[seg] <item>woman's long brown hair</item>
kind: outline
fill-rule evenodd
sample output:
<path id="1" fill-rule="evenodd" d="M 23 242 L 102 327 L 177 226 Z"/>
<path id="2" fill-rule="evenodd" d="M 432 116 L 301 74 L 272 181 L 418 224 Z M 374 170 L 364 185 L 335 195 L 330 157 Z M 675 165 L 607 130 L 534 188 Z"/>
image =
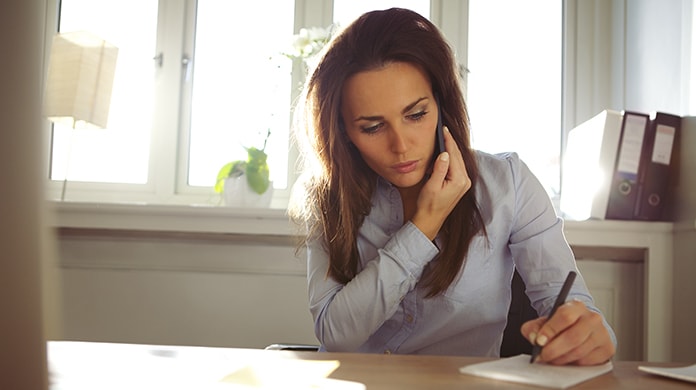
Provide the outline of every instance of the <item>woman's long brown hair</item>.
<path id="1" fill-rule="evenodd" d="M 464 263 L 470 243 L 475 235 L 486 230 L 474 194 L 480 177 L 475 155 L 470 145 L 468 113 L 460 87 L 458 70 L 450 47 L 439 31 L 429 20 L 410 10 L 393 8 L 382 11 L 375 11 L 364 14 L 329 42 L 316 66 L 309 74 L 296 113 L 295 138 L 303 154 L 305 180 L 300 184 L 303 191 L 293 198 L 289 211 L 291 217 L 306 227 L 305 240 L 320 237 L 330 257 L 329 276 L 341 283 L 348 283 L 358 273 L 360 261 L 357 246 L 358 231 L 371 209 L 371 200 L 378 177 L 365 163 L 342 129 L 342 119 L 340 113 L 343 84 L 348 78 L 360 72 L 377 69 L 393 62 L 406 62 L 418 66 L 429 75 L 434 94 L 439 97 L 443 118 L 463 155 L 472 186 L 446 219 L 441 229 L 442 246 L 436 262 L 430 263 L 418 285 L 428 290 L 428 297 L 443 293 L 457 277 Z"/>

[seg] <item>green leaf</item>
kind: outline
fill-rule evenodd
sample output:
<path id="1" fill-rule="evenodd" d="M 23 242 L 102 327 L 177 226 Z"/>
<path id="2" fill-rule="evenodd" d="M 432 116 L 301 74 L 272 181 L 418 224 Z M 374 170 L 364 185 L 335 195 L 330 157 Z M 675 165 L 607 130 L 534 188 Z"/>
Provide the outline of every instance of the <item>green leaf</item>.
<path id="1" fill-rule="evenodd" d="M 256 193 L 261 194 L 265 193 L 268 188 L 270 184 L 268 166 L 264 171 L 263 169 L 250 171 L 249 169 L 249 165 L 247 165 L 247 181 L 249 185 Z"/>
<path id="2" fill-rule="evenodd" d="M 268 188 L 270 183 L 269 176 L 269 168 L 267 162 L 267 154 L 262 150 L 251 147 L 252 148 L 247 148 L 248 158 L 245 171 L 247 176 L 247 181 L 252 190 L 259 194 L 265 193 Z"/>
<path id="3" fill-rule="evenodd" d="M 231 177 L 238 177 L 245 173 L 247 162 L 242 160 L 235 160 L 237 161 L 230 162 L 224 165 L 220 169 L 217 175 L 216 183 L 214 189 L 216 193 L 222 193 L 224 190 L 224 182 L 226 178 Z"/>

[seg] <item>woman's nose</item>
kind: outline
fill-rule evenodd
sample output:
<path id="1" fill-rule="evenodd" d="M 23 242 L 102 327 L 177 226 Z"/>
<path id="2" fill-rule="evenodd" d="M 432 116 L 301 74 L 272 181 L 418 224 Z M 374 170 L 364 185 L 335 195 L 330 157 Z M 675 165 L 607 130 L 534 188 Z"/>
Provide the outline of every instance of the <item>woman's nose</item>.
<path id="1" fill-rule="evenodd" d="M 392 127 L 390 137 L 390 148 L 392 152 L 397 153 L 402 153 L 406 152 L 407 146 L 405 134 L 403 130 L 398 127 Z"/>

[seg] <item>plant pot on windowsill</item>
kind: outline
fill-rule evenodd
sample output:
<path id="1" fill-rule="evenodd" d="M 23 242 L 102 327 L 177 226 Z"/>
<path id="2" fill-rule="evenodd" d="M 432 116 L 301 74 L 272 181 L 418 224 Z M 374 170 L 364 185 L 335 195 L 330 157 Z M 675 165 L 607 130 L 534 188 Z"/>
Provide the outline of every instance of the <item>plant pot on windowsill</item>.
<path id="1" fill-rule="evenodd" d="M 226 164 L 219 170 L 215 187 L 215 191 L 222 194 L 225 205 L 230 207 L 265 208 L 269 207 L 271 200 L 273 191 L 273 187 L 272 183 L 269 179 L 269 168 L 266 160 L 267 156 L 265 151 L 253 148 L 247 148 L 248 156 L 248 161 L 238 160 Z"/>
<path id="2" fill-rule="evenodd" d="M 225 206 L 235 207 L 258 208 L 269 208 L 273 191 L 272 182 L 269 181 L 268 188 L 262 194 L 257 193 L 249 184 L 246 175 L 242 175 L 237 177 L 227 177 L 224 181 L 223 197 Z"/>

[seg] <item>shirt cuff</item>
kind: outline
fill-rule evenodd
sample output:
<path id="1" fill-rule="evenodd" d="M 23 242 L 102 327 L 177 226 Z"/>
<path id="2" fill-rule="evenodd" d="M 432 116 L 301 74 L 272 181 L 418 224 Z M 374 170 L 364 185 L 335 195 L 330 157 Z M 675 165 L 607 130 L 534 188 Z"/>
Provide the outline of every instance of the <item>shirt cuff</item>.
<path id="1" fill-rule="evenodd" d="M 439 252 L 438 247 L 419 229 L 409 220 L 394 236 L 387 244 L 384 249 L 398 262 L 413 275 L 418 278 L 426 264 L 432 260 Z"/>

